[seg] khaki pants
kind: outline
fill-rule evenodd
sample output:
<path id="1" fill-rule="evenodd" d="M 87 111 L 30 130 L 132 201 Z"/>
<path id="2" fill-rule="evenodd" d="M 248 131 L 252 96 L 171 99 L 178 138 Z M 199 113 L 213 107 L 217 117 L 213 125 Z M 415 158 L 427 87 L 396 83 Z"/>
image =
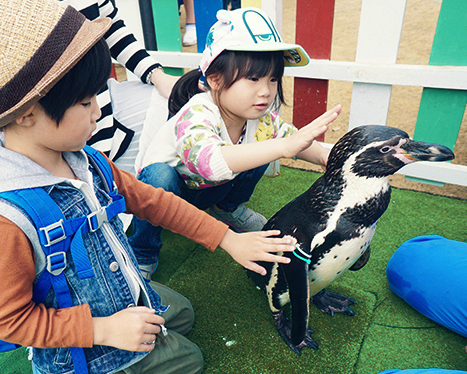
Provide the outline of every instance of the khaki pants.
<path id="1" fill-rule="evenodd" d="M 159 294 L 164 305 L 171 305 L 167 312 L 162 315 L 165 320 L 165 326 L 168 330 L 168 335 L 164 337 L 161 333 L 158 335 L 156 340 L 155 347 L 145 358 L 130 367 L 116 374 L 165 374 L 172 373 L 176 374 L 201 373 L 203 368 L 203 358 L 200 349 L 193 343 L 183 336 L 191 330 L 194 320 L 194 313 L 190 302 L 184 297 L 173 290 L 161 284 L 154 282 L 150 282 L 151 287 Z"/>

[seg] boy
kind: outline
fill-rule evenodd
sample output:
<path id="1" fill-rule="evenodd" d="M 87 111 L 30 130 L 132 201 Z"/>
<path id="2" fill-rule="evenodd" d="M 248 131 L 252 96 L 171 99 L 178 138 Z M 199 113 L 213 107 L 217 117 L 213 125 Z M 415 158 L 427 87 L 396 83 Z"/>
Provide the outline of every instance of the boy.
<path id="1" fill-rule="evenodd" d="M 118 193 L 108 192 L 100 171 L 82 149 L 94 130 L 100 113 L 95 96 L 110 74 L 110 57 L 108 48 L 101 38 L 110 25 L 107 19 L 90 22 L 72 7 L 64 8 L 56 0 L 0 0 L 0 174 L 0 193 L 38 187 L 50 196 L 65 218 L 65 222 L 85 218 L 85 224 L 124 196 L 126 211 L 188 237 L 213 250 L 218 246 L 228 251 L 235 260 L 249 269 L 264 273 L 264 269 L 252 261 L 288 262 L 285 258 L 268 253 L 293 250 L 289 239 L 272 239 L 278 232 L 235 234 L 224 225 L 175 196 L 137 181 L 131 174 L 119 170 L 107 158 Z M 61 252 L 66 260 L 55 275 L 49 254 L 47 271 L 41 264 L 41 252 L 34 249 L 38 246 L 27 234 L 27 213 L 4 199 L 0 199 L 0 240 L 3 246 L 0 261 L 0 339 L 10 342 L 33 347 L 33 372 L 38 373 L 92 373 L 201 372 L 202 357 L 198 347 L 183 337 L 193 325 L 193 309 L 185 298 L 160 284 L 144 282 L 118 216 L 107 216 L 85 232 L 74 231 L 70 250 Z M 33 287 L 44 274 L 66 286 L 70 304 L 65 306 L 55 288 L 50 288 L 41 302 L 34 302 L 37 289 Z M 82 263 L 90 265 L 83 274 Z"/>

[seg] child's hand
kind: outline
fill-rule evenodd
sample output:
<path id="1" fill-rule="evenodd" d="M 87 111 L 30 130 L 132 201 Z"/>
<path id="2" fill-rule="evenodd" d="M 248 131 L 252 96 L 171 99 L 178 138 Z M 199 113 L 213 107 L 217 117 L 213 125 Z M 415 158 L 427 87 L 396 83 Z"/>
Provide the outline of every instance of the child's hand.
<path id="1" fill-rule="evenodd" d="M 120 349 L 132 351 L 149 351 L 153 349 L 156 336 L 161 330 L 160 325 L 164 324 L 164 319 L 160 316 L 155 314 L 155 310 L 144 307 L 130 307 L 107 317 L 93 317 L 94 337 L 94 344 L 110 346 Z"/>
<path id="2" fill-rule="evenodd" d="M 238 234 L 228 229 L 219 246 L 229 253 L 236 262 L 248 269 L 256 272 L 262 275 L 266 275 L 266 270 L 254 261 L 260 261 L 284 263 L 289 263 L 290 259 L 269 252 L 289 252 L 294 250 L 294 244 L 291 237 L 275 238 L 271 238 L 270 236 L 280 235 L 280 231 L 276 230 L 253 232 Z"/>
<path id="3" fill-rule="evenodd" d="M 341 111 L 341 105 L 337 105 L 337 106 L 329 110 L 319 117 L 307 125 L 298 130 L 297 132 L 290 136 L 283 139 L 283 157 L 289 158 L 293 157 L 310 147 L 315 139 L 323 134 L 328 130 L 329 124 L 335 120 Z"/>

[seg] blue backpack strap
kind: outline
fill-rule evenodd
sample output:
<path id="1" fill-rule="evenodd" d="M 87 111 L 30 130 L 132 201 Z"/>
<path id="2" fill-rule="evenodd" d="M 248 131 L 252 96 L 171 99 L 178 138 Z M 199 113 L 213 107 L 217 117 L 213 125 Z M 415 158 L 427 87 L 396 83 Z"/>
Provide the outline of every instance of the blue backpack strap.
<path id="1" fill-rule="evenodd" d="M 46 268 L 42 273 L 34 288 L 33 295 L 33 301 L 40 304 L 45 298 L 51 285 L 56 295 L 58 304 L 60 308 L 64 308 L 73 306 L 71 294 L 66 281 L 63 271 L 66 267 L 66 253 L 70 247 L 70 243 L 71 239 L 66 230 L 64 223 L 72 221 L 64 221 L 64 217 L 61 211 L 57 205 L 43 188 L 33 188 L 6 192 L 2 193 L 1 196 L 22 207 L 32 220 L 38 229 L 38 235 L 43 250 L 47 257 Z M 86 361 L 83 348 L 71 347 L 70 349 L 76 373 L 88 373 Z"/>
<path id="2" fill-rule="evenodd" d="M 5 352 L 11 351 L 21 347 L 21 345 L 4 341 L 0 341 L 0 353 Z"/>
<path id="3" fill-rule="evenodd" d="M 46 256 L 46 271 L 43 271 L 36 285 L 33 295 L 33 300 L 37 303 L 42 303 L 51 285 L 51 278 L 48 273 L 65 278 L 62 273 L 66 266 L 66 261 L 65 254 L 70 246 L 71 236 L 74 232 L 72 228 L 65 230 L 64 217 L 57 205 L 45 191 L 41 188 L 26 189 L 3 192 L 0 196 L 21 207 L 35 224 L 41 246 Z"/>
<path id="4" fill-rule="evenodd" d="M 107 160 L 101 153 L 90 146 L 86 145 L 83 150 L 90 156 L 90 161 L 100 176 L 105 185 L 107 191 L 112 198 L 112 203 L 105 208 L 106 212 L 95 212 L 93 217 L 89 218 L 93 221 L 89 223 L 94 227 L 98 226 L 104 220 L 109 220 L 115 216 L 126 211 L 126 205 L 123 196 L 119 195 L 113 178 L 113 174 L 110 166 Z"/>
<path id="5" fill-rule="evenodd" d="M 111 192 L 115 191 L 113 176 L 113 174 L 109 164 L 103 155 L 98 151 L 90 146 L 86 145 L 83 149 L 86 154 L 90 156 L 90 160 L 93 165 L 101 177 L 106 186 L 107 192 Z"/>
<path id="6" fill-rule="evenodd" d="M 103 207 L 97 211 L 92 213 L 86 217 L 87 221 L 82 224 L 78 229 L 81 235 L 75 235 L 71 244 L 72 256 L 75 252 L 83 254 L 86 254 L 84 243 L 82 237 L 85 234 L 90 231 L 93 232 L 97 230 L 102 224 L 102 223 L 110 220 L 115 216 L 126 211 L 126 206 L 124 197 L 118 194 L 113 178 L 113 174 L 110 166 L 107 160 L 101 153 L 90 146 L 86 145 L 83 150 L 89 156 L 89 160 L 100 176 L 104 184 L 107 191 L 112 199 L 112 203 L 106 207 Z M 78 275 L 86 277 L 88 274 L 82 270 L 81 274 L 78 270 Z"/>

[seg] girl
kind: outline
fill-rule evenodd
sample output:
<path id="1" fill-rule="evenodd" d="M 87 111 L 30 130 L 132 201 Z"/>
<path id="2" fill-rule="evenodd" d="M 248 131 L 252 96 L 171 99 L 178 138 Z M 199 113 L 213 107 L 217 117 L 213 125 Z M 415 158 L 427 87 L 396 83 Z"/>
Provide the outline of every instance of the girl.
<path id="1" fill-rule="evenodd" d="M 211 28 L 199 70 L 188 73 L 176 85 L 169 100 L 172 113 L 180 109 L 157 133 L 144 153 L 138 155 L 136 167 L 141 181 L 177 194 L 202 210 L 209 209 L 211 215 L 241 231 L 259 231 L 266 222 L 266 218 L 243 205 L 250 199 L 255 187 L 271 161 L 284 157 L 298 157 L 325 167 L 329 151 L 313 140 L 324 133 L 340 112 L 340 106 L 333 108 L 299 131 L 293 126 L 282 121 L 277 111 L 284 100 L 282 81 L 285 66 L 302 66 L 308 63 L 308 56 L 300 46 L 283 43 L 272 22 L 264 12 L 255 8 L 242 8 L 234 11 L 220 10 L 217 15 L 219 21 Z M 161 244 L 160 237 L 161 227 L 154 228 L 147 222 L 133 218 L 133 235 L 130 240 L 141 268 L 148 277 L 155 268 Z M 203 82 L 207 92 L 198 94 L 198 80 Z"/>

